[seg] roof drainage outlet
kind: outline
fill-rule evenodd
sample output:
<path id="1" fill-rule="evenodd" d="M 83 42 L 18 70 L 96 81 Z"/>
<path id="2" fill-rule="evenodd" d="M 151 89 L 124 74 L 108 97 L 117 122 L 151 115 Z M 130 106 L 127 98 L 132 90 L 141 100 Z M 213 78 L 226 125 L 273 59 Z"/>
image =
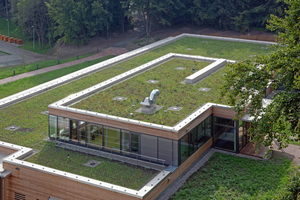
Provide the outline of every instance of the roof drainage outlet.
<path id="1" fill-rule="evenodd" d="M 101 162 L 94 160 L 91 160 L 87 161 L 87 162 L 83 164 L 85 166 L 94 168 L 95 167 L 99 165 L 100 163 L 101 165 Z"/>
<path id="2" fill-rule="evenodd" d="M 7 130 L 14 131 L 21 128 L 21 127 L 13 125 L 11 125 L 5 128 Z"/>

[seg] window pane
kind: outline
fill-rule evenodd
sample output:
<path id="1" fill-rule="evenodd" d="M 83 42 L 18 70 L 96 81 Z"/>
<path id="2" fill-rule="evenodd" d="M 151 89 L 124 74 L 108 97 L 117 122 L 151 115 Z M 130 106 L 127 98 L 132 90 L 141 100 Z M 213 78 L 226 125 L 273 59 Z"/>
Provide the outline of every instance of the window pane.
<path id="1" fill-rule="evenodd" d="M 104 127 L 105 137 L 104 139 L 105 143 L 104 147 L 108 147 L 109 150 L 113 150 L 118 151 L 120 150 L 120 129 L 112 128 L 108 127 Z"/>
<path id="2" fill-rule="evenodd" d="M 102 127 L 101 125 L 94 125 L 96 124 L 87 123 L 87 144 L 91 146 L 97 147 L 98 148 L 102 148 L 102 140 L 103 136 Z"/>
<path id="3" fill-rule="evenodd" d="M 204 124 L 205 122 L 205 136 L 204 134 L 205 138 L 205 142 L 209 140 L 211 137 L 211 116 L 210 116 L 205 120 Z"/>
<path id="4" fill-rule="evenodd" d="M 121 147 L 122 153 L 129 153 L 130 151 L 130 135 L 129 131 L 121 130 L 121 139 L 122 137 L 121 143 Z"/>
<path id="5" fill-rule="evenodd" d="M 181 163 L 182 163 L 187 159 L 189 155 L 188 150 L 189 145 L 188 142 L 188 134 L 187 134 L 182 138 L 180 140 L 180 153 Z"/>
<path id="6" fill-rule="evenodd" d="M 139 154 L 139 135 L 135 134 L 131 134 L 131 152 L 137 154 Z"/>
<path id="7" fill-rule="evenodd" d="M 172 165 L 177 166 L 178 166 L 178 141 L 174 140 L 173 141 L 173 161 Z"/>
<path id="8" fill-rule="evenodd" d="M 59 139 L 65 140 L 69 140 L 69 120 L 68 118 L 58 117 L 58 129 Z"/>
<path id="9" fill-rule="evenodd" d="M 205 124 L 206 123 L 202 122 L 198 125 L 197 130 L 198 134 L 197 135 L 197 140 L 198 148 L 199 148 L 204 144 L 206 140 L 205 139 Z"/>
<path id="10" fill-rule="evenodd" d="M 222 126 L 216 125 L 215 128 L 215 147 L 217 147 L 230 150 L 235 151 L 235 128 L 233 128 Z"/>
<path id="11" fill-rule="evenodd" d="M 85 144 L 86 134 L 86 132 L 85 127 L 86 123 L 82 121 L 79 121 L 79 132 L 78 137 L 79 135 L 78 141 L 83 144 Z"/>
<path id="12" fill-rule="evenodd" d="M 215 121 L 215 124 L 229 126 L 234 127 L 234 121 L 230 119 L 227 119 L 218 117 L 214 117 Z"/>
<path id="13" fill-rule="evenodd" d="M 77 135 L 77 131 L 78 121 L 74 120 L 70 120 L 71 127 L 71 131 L 70 140 L 74 142 L 78 142 Z"/>
<path id="14" fill-rule="evenodd" d="M 57 138 L 57 116 L 49 115 L 49 136 L 52 138 Z"/>
<path id="15" fill-rule="evenodd" d="M 196 132 L 195 129 L 192 129 L 189 133 L 189 155 L 193 154 L 196 149 L 194 147 L 195 133 Z"/>

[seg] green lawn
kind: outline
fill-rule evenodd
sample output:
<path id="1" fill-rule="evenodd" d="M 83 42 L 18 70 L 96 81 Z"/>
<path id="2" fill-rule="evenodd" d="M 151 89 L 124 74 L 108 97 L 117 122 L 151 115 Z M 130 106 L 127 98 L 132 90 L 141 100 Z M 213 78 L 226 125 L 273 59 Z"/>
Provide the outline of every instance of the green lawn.
<path id="1" fill-rule="evenodd" d="M 63 98 L 99 83 L 150 61 L 171 52 L 176 53 L 181 53 L 205 56 L 233 59 L 239 60 L 245 58 L 251 55 L 260 53 L 264 54 L 270 52 L 270 49 L 261 49 L 262 45 L 211 40 L 207 43 L 202 43 L 203 39 L 193 38 L 185 38 L 178 41 L 156 49 L 124 62 L 69 83 L 36 96 L 21 102 L 0 110 L 0 128 L 1 132 L 0 136 L 0 140 L 32 148 L 40 149 L 42 151 L 37 156 L 44 152 L 43 147 L 39 146 L 43 139 L 48 137 L 48 116 L 40 113 L 48 109 L 48 105 Z M 0 85 L 0 99 L 5 97 L 61 76 L 74 71 L 75 66 L 62 69 L 64 72 L 58 75 L 59 70 L 16 81 L 8 84 Z M 3 128 L 13 124 L 24 128 L 28 128 L 32 132 L 8 131 Z M 80 64 L 81 68 L 94 64 L 98 61 L 91 61 Z M 76 152 L 70 152 L 71 157 L 76 157 Z M 193 48 L 192 51 L 186 50 L 186 48 Z M 59 156 L 59 154 L 53 154 L 54 157 Z M 69 172 L 73 172 L 71 167 Z M 70 70 L 69 72 L 63 70 Z"/>
<path id="2" fill-rule="evenodd" d="M 33 87 L 38 85 L 52 80 L 71 73 L 90 66 L 106 60 L 111 58 L 109 57 L 111 56 L 106 56 L 101 58 L 89 61 L 87 61 L 83 63 L 64 68 L 49 72 L 34 76 L 22 79 L 12 82 L 0 85 L 0 91 L 1 91 L 0 95 L 0 99 L 14 94 Z"/>
<path id="3" fill-rule="evenodd" d="M 55 144 L 51 142 L 44 143 L 39 145 L 42 151 L 26 160 L 27 161 L 35 163 L 57 169 L 69 172 L 88 177 L 94 179 L 103 181 L 133 189 L 137 189 L 147 182 L 147 181 L 158 173 L 158 171 L 152 170 L 137 166 L 107 159 L 71 151 L 63 149 L 64 148 L 55 147 Z M 81 165 L 90 160 L 100 161 L 101 164 L 93 168 Z M 67 155 L 71 155 L 68 160 Z"/>
<path id="4" fill-rule="evenodd" d="M 222 83 L 221 78 L 226 69 L 226 67 L 195 85 L 181 83 L 188 76 L 194 73 L 192 70 L 194 65 L 195 72 L 212 63 L 204 62 L 200 62 L 176 58 L 126 81 L 116 85 L 102 92 L 96 94 L 72 106 L 72 107 L 87 110 L 108 114 L 116 116 L 165 125 L 172 126 L 187 116 L 203 104 L 207 102 L 226 104 L 226 99 L 219 100 L 219 87 Z M 160 93 L 156 100 L 157 104 L 165 107 L 152 115 L 135 112 L 138 108 L 142 107 L 136 101 L 137 98 L 141 102 L 145 97 L 149 97 L 150 93 L 153 89 L 159 89 Z M 172 106 L 184 107 L 179 111 L 169 111 L 165 112 L 163 111 Z M 117 96 L 127 97 L 126 101 L 112 101 Z M 201 92 L 197 90 L 201 87 L 211 88 L 210 92 Z M 158 80 L 159 82 L 155 84 L 147 83 L 147 81 L 151 79 Z M 185 70 L 175 70 L 176 67 L 185 67 Z M 133 116 L 129 115 L 134 112 Z M 137 105 L 134 107 L 131 105 Z"/>
<path id="5" fill-rule="evenodd" d="M 279 152 L 274 152 L 273 156 L 270 160 L 264 161 L 260 161 L 232 156 L 219 153 L 214 154 L 207 163 L 191 176 L 183 186 L 170 199 L 175 200 L 180 199 L 190 200 L 194 199 L 209 200 L 213 199 L 224 200 L 238 200 L 274 199 L 274 196 L 288 184 L 290 176 L 291 178 L 299 167 L 296 167 L 291 161 L 283 157 Z"/>
<path id="6" fill-rule="evenodd" d="M 35 36 L 35 50 L 33 50 L 33 44 L 32 37 L 26 36 L 22 31 L 20 27 L 19 27 L 14 23 L 10 20 L 9 23 L 9 36 L 12 37 L 20 39 L 24 40 L 23 41 L 24 45 L 19 46 L 19 48 L 23 49 L 37 53 L 44 54 L 48 52 L 51 48 L 48 44 L 44 44 L 44 49 L 42 50 L 39 49 L 39 45 L 38 43 L 37 36 Z M 2 34 L 8 36 L 8 24 L 6 20 L 6 18 L 0 18 L 0 34 Z"/>
<path id="7" fill-rule="evenodd" d="M 46 60 L 40 62 L 28 64 L 24 66 L 22 65 L 10 67 L 2 68 L 0 70 L 0 79 L 1 79 L 13 76 L 14 71 L 15 69 L 15 75 L 21 74 L 24 73 L 31 71 L 37 70 L 37 66 L 38 64 L 38 69 L 46 68 L 52 66 L 59 64 L 57 60 Z M 72 61 L 77 60 L 77 57 L 73 57 L 71 58 L 65 59 L 61 59 L 60 62 L 60 64 L 65 63 Z M 91 53 L 93 54 L 88 54 L 79 56 L 79 59 L 91 56 L 92 55 L 97 54 L 95 53 Z"/>

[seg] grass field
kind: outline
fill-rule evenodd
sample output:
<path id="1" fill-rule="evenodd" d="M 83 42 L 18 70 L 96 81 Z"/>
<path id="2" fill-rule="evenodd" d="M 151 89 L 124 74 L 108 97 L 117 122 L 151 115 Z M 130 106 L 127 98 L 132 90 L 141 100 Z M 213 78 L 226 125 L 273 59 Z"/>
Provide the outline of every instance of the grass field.
<path id="1" fill-rule="evenodd" d="M 38 64 L 38 69 L 41 69 L 56 65 L 58 64 L 58 61 L 56 60 L 47 60 L 43 61 L 40 61 L 42 62 L 28 64 L 24 66 L 22 65 L 10 67 L 1 68 L 0 71 L 0 79 L 2 79 L 13 76 L 14 71 L 15 69 L 15 75 L 16 75 L 32 71 L 37 70 L 37 66 Z M 60 64 L 66 63 L 72 61 L 77 60 L 77 57 L 71 57 L 73 58 L 62 59 L 60 60 Z M 79 56 L 79 59 L 91 56 L 92 55 L 97 54 L 95 53 L 91 53 L 93 54 L 88 54 Z"/>
<path id="2" fill-rule="evenodd" d="M 122 186 L 133 189 L 137 189 L 145 183 L 152 177 L 158 173 L 158 171 L 147 169 L 141 167 L 107 159 L 80 153 L 75 152 L 63 149 L 64 148 L 55 147 L 55 144 L 51 142 L 47 142 L 43 145 L 43 151 L 33 156 L 26 160 L 27 161 L 40 164 L 45 166 L 70 172 L 80 175 L 110 183 Z M 81 165 L 90 160 L 95 160 L 101 162 L 101 164 L 93 168 Z M 71 155 L 68 160 L 67 155 Z"/>
<path id="3" fill-rule="evenodd" d="M 110 58 L 110 56 L 106 56 L 101 58 L 89 61 L 79 64 L 49 72 L 34 76 L 22 79 L 12 82 L 0 85 L 0 91 L 1 91 L 0 95 L 0 99 L 14 94 L 33 87 L 46 82 L 60 77 L 71 73 L 76 71 L 90 66 L 91 65 L 101 62 Z"/>
<path id="4" fill-rule="evenodd" d="M 86 110 L 95 111 L 116 116 L 165 125 L 172 126 L 187 116 L 203 104 L 207 102 L 226 104 L 226 99 L 218 100 L 220 96 L 218 90 L 222 83 L 221 78 L 226 69 L 226 67 L 197 84 L 193 85 L 189 84 L 182 84 L 186 77 L 194 73 L 192 70 L 194 65 L 195 72 L 212 63 L 204 62 L 200 62 L 182 59 L 173 59 L 163 64 L 126 81 L 116 85 L 109 89 L 94 95 L 72 106 L 72 107 Z M 157 104 L 165 107 L 152 115 L 135 112 L 138 108 L 142 107 L 136 101 L 137 98 L 141 102 L 145 97 L 149 97 L 150 93 L 153 89 L 159 89 L 160 93 L 156 100 Z M 179 111 L 163 111 L 172 106 L 184 107 Z M 117 96 L 127 97 L 126 101 L 112 101 Z M 201 92 L 197 90 L 201 87 L 210 88 L 212 89 L 208 92 Z M 160 81 L 155 84 L 147 83 L 147 81 L 151 79 Z M 176 67 L 185 67 L 185 70 L 175 70 Z M 129 115 L 134 112 L 133 116 Z"/>
<path id="5" fill-rule="evenodd" d="M 183 186 L 169 199 L 176 200 L 182 199 L 189 200 L 195 199 L 208 200 L 214 199 L 223 200 L 240 200 L 273 199 L 276 194 L 285 187 L 288 182 L 290 177 L 296 172 L 299 167 L 296 167 L 291 161 L 283 157 L 279 152 L 274 152 L 273 156 L 270 160 L 264 161 L 260 161 L 217 153 L 213 155 L 207 163 L 191 176 Z"/>
<path id="6" fill-rule="evenodd" d="M 46 44 L 44 45 L 44 49 L 42 50 L 39 49 L 39 45 L 37 39 L 37 37 L 35 37 L 35 50 L 33 50 L 33 44 L 32 37 L 30 37 L 26 36 L 22 31 L 21 28 L 11 21 L 9 21 L 9 36 L 12 37 L 20 39 L 24 40 L 23 41 L 24 45 L 19 46 L 19 48 L 23 49 L 37 53 L 44 54 L 48 52 L 51 48 L 48 44 Z M 6 18 L 0 18 L 0 34 L 2 34 L 8 36 L 8 24 L 6 20 Z"/>
<path id="7" fill-rule="evenodd" d="M 48 109 L 48 105 L 63 98 L 99 83 L 150 61 L 171 52 L 198 55 L 210 57 L 234 59 L 236 60 L 247 59 L 251 55 L 268 53 L 272 49 L 261 49 L 262 45 L 230 42 L 209 40 L 208 43 L 202 43 L 203 39 L 193 38 L 186 38 L 156 49 L 111 67 L 92 74 L 41 94 L 16 104 L 0 110 L 0 128 L 2 136 L 0 140 L 16 144 L 41 150 L 37 156 L 42 154 L 49 149 L 43 141 L 43 139 L 48 137 L 48 116 L 40 113 Z M 43 74 L 2 85 L 0 87 L 0 98 L 5 97 L 53 79 L 55 77 L 59 77 L 54 70 L 50 75 Z M 24 132 L 17 131 L 13 132 L 3 129 L 12 124 L 23 128 L 27 128 L 31 132 Z M 79 65 L 91 65 L 97 62 L 95 61 L 87 63 Z M 70 152 L 71 157 L 78 155 L 74 152 Z M 62 69 L 73 71 L 73 67 Z M 68 171 L 73 173 L 71 166 Z M 193 48 L 193 50 L 187 50 L 187 48 Z M 59 156 L 59 153 L 52 156 Z M 59 170 L 61 166 L 57 166 Z"/>

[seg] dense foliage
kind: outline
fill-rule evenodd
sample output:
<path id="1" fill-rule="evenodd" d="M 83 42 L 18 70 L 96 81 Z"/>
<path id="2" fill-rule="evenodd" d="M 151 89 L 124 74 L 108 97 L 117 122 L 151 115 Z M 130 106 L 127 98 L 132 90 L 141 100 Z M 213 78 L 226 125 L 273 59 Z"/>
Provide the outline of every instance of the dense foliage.
<path id="1" fill-rule="evenodd" d="M 92 36 L 98 35 L 108 37 L 113 32 L 124 31 L 132 25 L 133 17 L 136 13 L 140 13 L 140 19 L 144 24 L 146 30 L 146 34 L 149 36 L 153 27 L 168 26 L 190 23 L 200 26 L 209 26 L 224 30 L 234 30 L 242 32 L 248 31 L 252 28 L 259 28 L 264 29 L 267 21 L 270 17 L 270 13 L 279 16 L 283 16 L 286 5 L 282 0 L 215 0 L 216 1 L 203 0 L 102 0 L 8 0 L 9 17 L 15 20 L 20 27 L 26 32 L 29 37 L 32 37 L 32 27 L 33 25 L 40 43 L 40 48 L 43 48 L 44 40 L 52 44 L 58 40 L 65 43 L 78 44 L 86 44 Z M 2 1 L 3 7 L 7 5 L 6 1 Z"/>
<path id="2" fill-rule="evenodd" d="M 255 62 L 248 60 L 234 64 L 227 73 L 225 77 L 225 83 L 222 88 L 222 94 L 228 96 L 230 100 L 229 102 L 238 113 L 237 118 L 243 117 L 246 106 L 251 102 L 251 107 L 248 114 L 253 117 L 252 124 L 251 135 L 254 141 L 267 146 L 271 145 L 274 139 L 277 139 L 281 147 L 287 146 L 291 137 L 294 137 L 299 140 L 300 136 L 300 44 L 300 0 L 286 0 L 285 2 L 289 4 L 289 8 L 286 13 L 285 19 L 272 15 L 268 27 L 273 31 L 278 31 L 278 39 L 279 44 L 273 47 L 278 49 L 266 56 L 262 55 L 257 56 Z M 262 99 L 265 93 L 265 89 L 269 83 L 274 89 L 280 89 L 270 105 L 265 108 L 262 104 Z"/>

